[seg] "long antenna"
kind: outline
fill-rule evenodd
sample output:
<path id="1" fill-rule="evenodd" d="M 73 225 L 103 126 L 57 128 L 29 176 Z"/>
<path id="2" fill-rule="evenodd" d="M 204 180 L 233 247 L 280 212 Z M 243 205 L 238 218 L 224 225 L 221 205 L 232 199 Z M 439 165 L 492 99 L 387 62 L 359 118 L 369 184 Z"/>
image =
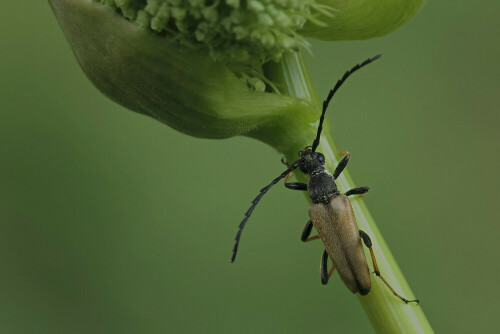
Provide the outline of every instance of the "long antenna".
<path id="1" fill-rule="evenodd" d="M 349 76 L 359 69 L 371 63 L 376 60 L 383 55 L 380 54 L 366 60 L 360 64 L 355 65 L 354 67 L 345 73 L 343 77 L 339 80 L 337 82 L 333 89 L 329 93 L 326 99 L 323 103 L 322 113 L 320 118 L 320 122 L 318 127 L 316 139 L 314 141 L 312 145 L 312 152 L 315 152 L 318 146 L 320 141 L 320 137 L 325 116 L 326 111 L 331 100 L 336 92 L 347 79 Z"/>
<path id="2" fill-rule="evenodd" d="M 301 158 L 293 163 L 290 167 L 279 176 L 273 180 L 270 184 L 261 189 L 259 195 L 252 201 L 252 205 L 245 214 L 245 216 L 239 226 L 239 229 L 236 235 L 235 240 L 236 241 L 233 250 L 233 254 L 230 262 L 234 262 L 237 254 L 240 238 L 244 227 L 249 218 L 253 211 L 256 206 L 265 193 L 273 186 L 278 183 L 281 179 L 287 176 L 290 172 L 294 170 L 300 165 Z"/>

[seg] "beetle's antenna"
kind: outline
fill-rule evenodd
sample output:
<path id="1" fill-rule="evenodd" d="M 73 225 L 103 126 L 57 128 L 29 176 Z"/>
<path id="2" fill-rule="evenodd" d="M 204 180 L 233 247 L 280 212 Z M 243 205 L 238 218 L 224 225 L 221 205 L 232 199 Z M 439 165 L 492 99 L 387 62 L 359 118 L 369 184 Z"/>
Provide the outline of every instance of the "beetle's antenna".
<path id="1" fill-rule="evenodd" d="M 360 64 L 355 65 L 354 67 L 345 73 L 343 77 L 339 80 L 337 82 L 333 89 L 329 93 L 326 99 L 323 103 L 322 112 L 320 119 L 320 121 L 317 132 L 317 136 L 312 145 L 312 150 L 314 153 L 320 142 L 320 137 L 325 116 L 326 111 L 331 100 L 336 92 L 347 79 L 349 76 L 359 69 L 371 63 L 376 60 L 383 55 L 380 54 L 366 60 Z"/>
<path id="2" fill-rule="evenodd" d="M 237 254 L 239 243 L 243 228 L 245 227 L 245 225 L 253 211 L 256 206 L 265 193 L 273 186 L 278 183 L 281 179 L 285 177 L 292 171 L 296 169 L 299 165 L 302 159 L 299 159 L 293 163 L 290 167 L 276 178 L 269 184 L 260 190 L 259 195 L 252 201 L 252 205 L 245 214 L 244 218 L 239 225 L 239 229 L 236 235 L 235 240 L 236 241 L 233 250 L 233 254 L 230 262 L 234 262 Z"/>

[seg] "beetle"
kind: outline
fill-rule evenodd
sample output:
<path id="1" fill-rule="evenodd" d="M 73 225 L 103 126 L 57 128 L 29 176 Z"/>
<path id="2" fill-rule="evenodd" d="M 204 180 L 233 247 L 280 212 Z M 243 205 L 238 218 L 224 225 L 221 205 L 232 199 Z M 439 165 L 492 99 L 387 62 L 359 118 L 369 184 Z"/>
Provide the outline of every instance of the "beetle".
<path id="1" fill-rule="evenodd" d="M 261 189 L 259 194 L 252 202 L 251 207 L 247 210 L 236 235 L 231 262 L 235 260 L 242 232 L 250 216 L 261 199 L 268 190 L 285 177 L 284 184 L 289 189 L 308 192 L 313 203 L 309 208 L 310 219 L 306 224 L 302 232 L 301 240 L 305 242 L 321 238 L 325 248 L 323 252 L 320 264 L 321 283 L 326 285 L 335 268 L 344 283 L 351 292 L 365 295 L 369 293 L 371 288 L 370 273 L 361 240 L 369 250 L 375 273 L 391 291 L 397 297 L 406 303 L 414 302 L 418 304 L 420 300 L 409 300 L 401 296 L 394 290 L 380 273 L 372 247 L 371 238 L 363 231 L 358 229 L 353 210 L 348 196 L 355 195 L 364 195 L 369 191 L 369 187 L 356 187 L 343 194 L 339 191 L 335 182 L 346 166 L 351 155 L 347 152 L 340 161 L 332 174 L 324 168 L 325 158 L 323 154 L 316 151 L 320 141 L 320 137 L 327 107 L 335 94 L 348 77 L 361 68 L 379 59 L 382 55 L 377 55 L 355 66 L 344 74 L 329 93 L 323 104 L 316 137 L 312 145 L 305 148 L 299 152 L 299 159 L 291 164 L 286 163 L 288 168 L 269 184 Z M 308 183 L 288 182 L 297 167 L 303 173 L 309 176 Z M 313 225 L 317 231 L 318 235 L 310 237 Z M 329 271 L 327 267 L 328 256 L 332 263 Z"/>

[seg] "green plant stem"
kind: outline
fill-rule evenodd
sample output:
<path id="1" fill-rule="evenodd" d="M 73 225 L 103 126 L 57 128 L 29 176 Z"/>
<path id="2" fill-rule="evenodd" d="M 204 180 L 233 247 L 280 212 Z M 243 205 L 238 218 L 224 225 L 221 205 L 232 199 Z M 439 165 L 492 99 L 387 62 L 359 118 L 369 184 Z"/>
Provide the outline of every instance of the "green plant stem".
<path id="1" fill-rule="evenodd" d="M 377 333 L 433 333 L 420 305 L 406 304 L 394 296 L 381 280 L 373 274 L 371 292 L 366 296 L 357 296 L 374 328 Z M 300 98 L 313 106 L 318 112 L 318 119 L 321 111 L 321 107 L 309 75 L 304 59 L 300 53 L 287 54 L 279 64 L 267 64 L 264 69 L 266 76 L 278 85 L 281 93 Z M 351 201 L 359 228 L 364 231 L 372 238 L 373 248 L 378 264 L 381 273 L 397 292 L 408 299 L 416 299 L 362 199 L 354 196 Z M 293 141 L 290 137 L 290 146 L 282 143 L 280 147 L 286 147 L 282 152 L 290 162 L 298 159 L 297 152 L 306 146 L 311 144 L 315 136 L 317 124 L 297 125 L 297 136 Z M 325 155 L 327 168 L 332 172 L 342 156 L 336 148 L 332 138 L 329 124 L 325 124 L 318 150 Z M 339 189 L 344 192 L 356 186 L 345 169 L 337 181 Z M 306 180 L 306 176 L 297 171 L 294 175 L 303 182 Z M 365 255 L 370 259 L 369 253 L 365 248 Z M 310 201 L 309 196 L 305 197 Z M 301 138 L 297 142 L 296 138 Z"/>

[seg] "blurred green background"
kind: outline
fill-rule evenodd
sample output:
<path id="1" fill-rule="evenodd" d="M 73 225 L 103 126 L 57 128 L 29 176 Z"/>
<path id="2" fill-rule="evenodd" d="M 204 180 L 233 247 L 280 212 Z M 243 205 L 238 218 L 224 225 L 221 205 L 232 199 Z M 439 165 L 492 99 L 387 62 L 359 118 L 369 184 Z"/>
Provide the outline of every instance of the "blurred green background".
<path id="1" fill-rule="evenodd" d="M 1 1 L 0 14 L 0 333 L 318 333 L 369 333 L 373 331 L 357 300 L 336 277 L 325 288 L 319 281 L 320 244 L 302 244 L 298 237 L 308 218 L 304 196 L 277 186 L 261 203 L 245 233 L 237 263 L 229 264 L 234 235 L 244 212 L 260 188 L 283 170 L 278 153 L 261 143 L 244 137 L 218 141 L 192 138 L 179 133 L 154 120 L 123 109 L 100 94 L 83 75 L 46 1 Z M 500 225 L 497 213 L 500 163 L 498 89 L 500 46 L 499 1 L 430 1 L 410 24 L 385 37 L 368 41 L 332 43 L 313 42 L 314 57 L 309 57 L 312 76 L 321 98 L 346 68 L 381 51 L 383 59 L 348 83 L 330 110 L 337 145 L 353 154 L 349 169 L 357 184 L 373 188 L 365 200 L 436 332 L 441 333 L 491 333 L 500 331 L 498 282 Z"/>

